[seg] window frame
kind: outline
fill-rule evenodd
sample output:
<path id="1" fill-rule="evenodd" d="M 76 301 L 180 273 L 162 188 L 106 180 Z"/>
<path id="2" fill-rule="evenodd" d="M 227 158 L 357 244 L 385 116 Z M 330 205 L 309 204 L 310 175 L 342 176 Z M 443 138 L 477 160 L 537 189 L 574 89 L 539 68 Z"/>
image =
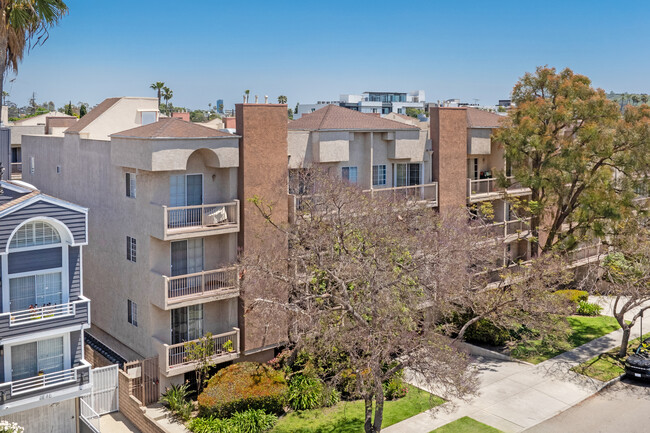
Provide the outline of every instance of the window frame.
<path id="1" fill-rule="evenodd" d="M 378 164 L 372 166 L 372 183 L 373 187 L 376 186 L 387 186 L 387 164 Z M 383 175 L 383 182 L 379 181 Z M 383 168 L 383 174 L 380 172 Z"/>
<path id="2" fill-rule="evenodd" d="M 63 337 L 63 354 L 64 356 L 63 371 L 72 368 L 71 351 L 69 350 L 71 346 L 70 339 L 70 333 L 56 333 L 58 334 L 49 335 L 42 337 L 30 338 L 12 343 L 9 343 L 4 346 L 5 354 L 4 360 L 5 382 L 13 382 L 12 371 L 12 358 L 11 353 L 13 347 L 40 341 L 41 340 L 46 340 Z"/>
<path id="3" fill-rule="evenodd" d="M 137 303 L 129 299 L 127 299 L 127 322 L 132 325 L 136 327 L 138 327 L 137 313 Z"/>
<path id="4" fill-rule="evenodd" d="M 127 235 L 126 240 L 126 244 L 127 252 L 126 256 L 127 260 L 132 262 L 135 263 L 137 262 L 137 242 L 135 238 Z"/>
<path id="5" fill-rule="evenodd" d="M 345 167 L 341 167 L 341 175 L 342 179 L 352 184 L 357 184 L 358 182 L 358 167 L 356 166 L 343 166 Z M 350 180 L 350 173 L 354 172 L 354 180 Z M 346 169 L 347 171 L 347 176 L 346 173 Z"/>
<path id="6" fill-rule="evenodd" d="M 130 172 L 126 172 L 125 177 L 126 197 L 134 199 L 137 197 L 137 174 Z"/>

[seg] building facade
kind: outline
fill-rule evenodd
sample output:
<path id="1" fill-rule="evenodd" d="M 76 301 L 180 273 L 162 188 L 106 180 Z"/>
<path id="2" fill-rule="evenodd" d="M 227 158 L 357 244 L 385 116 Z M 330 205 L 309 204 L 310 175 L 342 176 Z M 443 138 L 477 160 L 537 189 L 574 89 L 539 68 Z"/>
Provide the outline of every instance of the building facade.
<path id="1" fill-rule="evenodd" d="M 410 92 L 365 92 L 361 94 L 341 94 L 338 101 L 319 101 L 315 104 L 300 104 L 298 107 L 298 112 L 294 115 L 294 119 L 299 119 L 302 115 L 314 112 L 329 105 L 337 105 L 364 113 L 378 114 L 383 115 L 391 113 L 406 114 L 406 108 L 412 108 L 419 109 L 424 111 L 426 107 L 425 100 L 425 92 L 421 90 Z"/>
<path id="2" fill-rule="evenodd" d="M 98 289 L 88 291 L 94 306 L 91 334 L 129 360 L 158 357 L 161 391 L 170 384 L 184 382 L 197 366 L 187 356 L 187 344 L 207 336 L 214 349 L 213 362 L 220 364 L 247 359 L 271 359 L 276 346 L 286 340 L 286 332 L 247 324 L 236 264 L 241 248 L 245 213 L 240 195 L 241 188 L 256 179 L 264 180 L 264 173 L 245 168 L 255 159 L 241 147 L 247 136 L 252 147 L 257 137 L 268 136 L 274 123 L 285 137 L 279 154 L 286 154 L 286 105 L 246 104 L 237 118 L 248 120 L 236 128 L 244 135 L 236 135 L 173 118 L 157 119 L 156 98 L 109 98 L 89 113 L 61 137 L 31 136 L 25 139 L 25 155 L 34 163 L 25 174 L 25 179 L 52 192 L 69 196 L 88 207 L 92 215 L 88 230 L 98 242 L 90 247 L 85 264 L 87 283 Z M 271 168 L 285 178 L 282 198 L 286 200 L 286 161 L 284 156 L 281 166 Z M 255 194 L 257 186 L 253 185 L 245 194 Z M 242 180 L 245 171 L 249 180 Z"/>
<path id="3" fill-rule="evenodd" d="M 19 423 L 27 433 L 48 431 L 65 433 L 79 431 L 79 397 L 89 393 L 92 388 L 90 366 L 84 359 L 84 331 L 90 326 L 91 318 L 90 300 L 84 296 L 83 283 L 82 249 L 88 244 L 87 209 L 45 194 L 24 184 L 2 182 L 0 198 L 0 261 L 2 272 L 0 326 L 0 413 L 4 419 Z"/>

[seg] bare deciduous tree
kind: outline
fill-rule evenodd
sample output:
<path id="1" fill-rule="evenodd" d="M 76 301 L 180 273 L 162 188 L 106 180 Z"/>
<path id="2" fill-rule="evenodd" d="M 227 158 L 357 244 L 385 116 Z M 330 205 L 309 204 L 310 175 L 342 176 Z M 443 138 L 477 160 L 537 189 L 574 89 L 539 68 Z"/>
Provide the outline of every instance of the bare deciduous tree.
<path id="1" fill-rule="evenodd" d="M 351 370 L 356 378 L 357 393 L 365 402 L 365 432 L 380 432 L 383 418 L 384 394 L 382 384 L 402 369 L 407 369 L 419 378 L 425 386 L 443 397 L 460 397 L 473 393 L 474 387 L 468 356 L 457 348 L 451 334 L 459 331 L 443 325 L 454 312 L 498 320 L 505 311 L 522 321 L 543 315 L 534 304 L 543 278 L 533 285 L 519 284 L 515 272 L 496 276 L 491 272 L 501 251 L 481 230 L 472 229 L 464 212 L 439 215 L 413 197 L 374 198 L 351 185 L 312 169 L 289 187 L 297 194 L 295 223 L 290 225 L 273 219 L 273 210 L 259 196 L 252 199 L 272 229 L 281 231 L 288 237 L 289 251 L 248 251 L 243 261 L 246 268 L 245 296 L 256 299 L 253 308 L 282 308 L 290 314 L 290 337 L 294 350 L 306 349 L 333 365 L 332 381 L 342 380 L 341 372 Z M 275 285 L 284 286 L 289 294 L 287 300 L 266 296 Z M 529 309 L 528 315 L 516 313 L 519 309 Z M 503 288 L 507 284 L 515 286 L 515 290 Z"/>

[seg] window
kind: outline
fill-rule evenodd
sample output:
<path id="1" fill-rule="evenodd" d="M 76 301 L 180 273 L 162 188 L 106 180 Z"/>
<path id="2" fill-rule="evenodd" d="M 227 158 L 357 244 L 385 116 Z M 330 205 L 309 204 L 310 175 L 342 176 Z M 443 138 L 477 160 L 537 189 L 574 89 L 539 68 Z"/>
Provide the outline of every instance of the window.
<path id="1" fill-rule="evenodd" d="M 127 251 L 127 260 L 134 262 L 136 262 L 136 239 L 131 237 L 127 236 L 127 245 L 126 243 Z"/>
<path id="2" fill-rule="evenodd" d="M 142 125 L 145 125 L 150 124 L 156 122 L 156 112 L 154 111 L 143 111 L 142 113 L 141 111 L 142 121 Z"/>
<path id="3" fill-rule="evenodd" d="M 13 346 L 11 348 L 11 355 L 12 381 L 34 377 L 41 373 L 46 374 L 64 370 L 64 337 L 59 337 Z"/>
<path id="4" fill-rule="evenodd" d="M 33 221 L 25 224 L 18 229 L 11 240 L 10 249 L 55 244 L 60 243 L 61 240 L 57 230 L 51 225 L 42 221 Z"/>
<path id="5" fill-rule="evenodd" d="M 396 164 L 395 173 L 395 186 L 408 186 L 419 185 L 421 180 L 421 168 L 420 164 Z"/>
<path id="6" fill-rule="evenodd" d="M 357 167 L 342 167 L 342 178 L 347 181 L 351 183 L 357 183 Z"/>
<path id="7" fill-rule="evenodd" d="M 203 304 L 179 308 L 171 310 L 171 332 L 172 344 L 176 344 L 201 338 L 203 335 Z"/>
<path id="8" fill-rule="evenodd" d="M 386 165 L 373 165 L 373 186 L 382 186 L 386 185 Z"/>
<path id="9" fill-rule="evenodd" d="M 136 198 L 136 174 L 134 173 L 126 173 L 126 196 L 132 198 Z"/>
<path id="10" fill-rule="evenodd" d="M 127 317 L 128 323 L 129 323 L 137 327 L 138 326 L 137 321 L 137 304 L 131 300 L 127 300 Z"/>
<path id="11" fill-rule="evenodd" d="M 63 296 L 61 272 L 56 272 L 44 274 L 34 275 L 10 279 L 10 312 L 28 310 L 31 307 L 40 307 L 50 305 L 57 305 L 63 303 Z"/>

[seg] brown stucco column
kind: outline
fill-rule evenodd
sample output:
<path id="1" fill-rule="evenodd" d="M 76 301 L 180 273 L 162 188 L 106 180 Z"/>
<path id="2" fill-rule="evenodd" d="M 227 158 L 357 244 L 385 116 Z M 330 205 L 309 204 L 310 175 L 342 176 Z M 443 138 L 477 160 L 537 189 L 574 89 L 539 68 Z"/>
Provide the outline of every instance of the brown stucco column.
<path id="1" fill-rule="evenodd" d="M 279 224 L 286 224 L 288 220 L 287 196 L 288 192 L 288 121 L 287 106 L 282 104 L 236 104 L 236 133 L 241 136 L 239 148 L 238 193 L 241 211 L 238 244 L 241 254 L 266 249 L 273 252 L 286 251 L 287 243 L 283 235 L 269 226 L 255 206 L 248 200 L 256 196 L 272 209 L 272 219 Z M 243 295 L 240 299 L 239 312 L 239 323 L 241 334 L 242 351 L 250 353 L 272 347 L 287 340 L 287 332 L 286 323 L 281 314 L 276 315 L 249 309 L 251 297 L 268 295 L 274 297 L 286 298 L 286 294 L 278 293 L 278 286 L 269 286 L 268 291 L 274 293 L 265 293 L 264 281 L 249 282 L 244 279 Z M 248 283 L 254 283 L 256 290 L 255 294 L 245 289 Z"/>
<path id="2" fill-rule="evenodd" d="M 467 202 L 467 114 L 465 108 L 439 107 L 430 107 L 430 134 L 433 152 L 432 159 L 432 173 L 434 181 L 438 181 L 438 193 L 439 209 L 441 210 L 465 207 Z"/>

